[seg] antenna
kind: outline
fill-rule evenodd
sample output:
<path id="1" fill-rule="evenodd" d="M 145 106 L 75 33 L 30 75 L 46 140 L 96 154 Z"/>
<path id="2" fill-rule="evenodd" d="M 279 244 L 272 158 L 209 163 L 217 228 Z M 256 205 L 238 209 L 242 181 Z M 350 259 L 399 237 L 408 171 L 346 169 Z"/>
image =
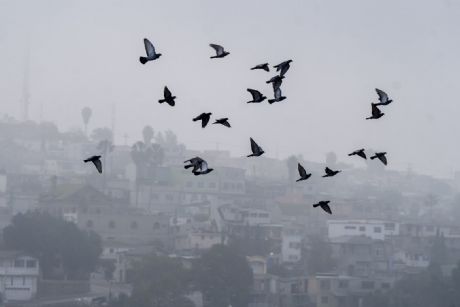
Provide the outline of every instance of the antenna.
<path id="1" fill-rule="evenodd" d="M 26 51 L 25 58 L 23 82 L 22 97 L 22 107 L 23 105 L 22 115 L 23 121 L 27 121 L 29 118 L 29 108 L 30 100 L 29 102 L 30 94 L 30 82 L 29 78 L 30 70 L 30 52 L 28 47 L 27 46 Z"/>

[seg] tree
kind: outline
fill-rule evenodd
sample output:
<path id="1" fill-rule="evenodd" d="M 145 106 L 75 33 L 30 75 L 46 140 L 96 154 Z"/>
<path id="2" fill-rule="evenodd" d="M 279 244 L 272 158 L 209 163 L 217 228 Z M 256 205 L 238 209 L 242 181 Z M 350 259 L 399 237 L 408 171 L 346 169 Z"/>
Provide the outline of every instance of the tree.
<path id="1" fill-rule="evenodd" d="M 86 137 L 87 135 L 87 127 L 92 114 L 92 110 L 88 107 L 84 107 L 81 111 L 81 114 L 84 125 L 85 133 Z"/>
<path id="2" fill-rule="evenodd" d="M 100 237 L 93 232 L 82 231 L 73 223 L 57 218 L 45 213 L 41 213 L 37 211 L 21 213 L 14 216 L 10 225 L 4 229 L 3 236 L 6 247 L 27 252 L 39 259 L 42 270 L 45 277 L 53 277 L 53 271 L 60 267 L 63 269 L 65 277 L 71 279 L 86 279 L 94 269 L 98 261 L 98 258 L 102 250 Z"/>
<path id="3" fill-rule="evenodd" d="M 233 249 L 224 245 L 214 245 L 211 249 L 204 253 L 198 262 L 195 269 L 196 283 L 199 289 L 203 293 L 204 307 L 227 307 L 230 305 L 233 307 L 246 307 L 249 302 L 253 279 L 252 271 L 244 257 L 240 255 Z"/>
<path id="4" fill-rule="evenodd" d="M 154 131 L 152 127 L 148 125 L 144 127 L 142 132 L 144 143 L 147 145 L 151 144 L 151 140 L 153 139 L 154 135 Z"/>
<path id="5" fill-rule="evenodd" d="M 152 255 L 145 258 L 140 262 L 135 264 L 130 276 L 130 280 L 133 285 L 133 291 L 129 301 L 129 306 L 148 307 L 189 307 L 194 305 L 184 296 L 188 293 L 190 279 L 189 278 L 189 273 L 183 266 L 180 260 L 161 256 Z"/>

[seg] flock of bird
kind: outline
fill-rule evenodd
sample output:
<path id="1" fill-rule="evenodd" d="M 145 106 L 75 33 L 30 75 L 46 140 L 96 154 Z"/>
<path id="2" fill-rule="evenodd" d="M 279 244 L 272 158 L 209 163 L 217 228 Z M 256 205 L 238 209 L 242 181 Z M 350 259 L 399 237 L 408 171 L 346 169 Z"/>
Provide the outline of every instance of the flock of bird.
<path id="1" fill-rule="evenodd" d="M 281 87 L 285 75 L 290 68 L 290 64 L 293 60 L 288 60 L 272 67 L 279 73 L 265 83 L 272 85 L 274 97 L 268 100 L 269 105 L 287 99 L 282 94 Z M 195 176 L 208 174 L 213 171 L 205 160 L 197 156 L 186 161 L 184 168 L 187 169 L 192 168 L 192 172 Z M 366 120 L 381 118 L 384 114 L 378 107 L 389 105 L 392 101 L 385 92 L 379 89 L 375 89 L 377 93 L 379 101 L 378 103 L 371 103 L 371 116 L 366 118 Z M 151 61 L 157 60 L 162 54 L 156 52 L 154 45 L 148 39 L 144 38 L 144 43 L 146 55 L 139 58 L 140 64 L 145 64 Z M 157 100 L 161 104 L 166 103 L 171 107 L 175 106 L 175 102 L 176 96 L 173 95 L 166 85 L 163 92 L 164 99 Z M 216 54 L 210 57 L 211 59 L 220 58 L 224 58 L 230 54 L 222 46 L 215 44 L 210 44 L 210 47 L 214 49 Z M 247 90 L 251 95 L 253 99 L 246 103 L 260 103 L 267 99 L 260 91 L 249 88 Z M 265 153 L 263 149 L 250 137 L 251 154 L 246 157 L 259 157 Z M 200 114 L 191 120 L 195 121 L 201 121 L 201 127 L 205 128 L 208 124 L 211 118 L 212 112 L 206 112 Z M 95 155 L 84 160 L 84 162 L 92 162 L 100 174 L 102 169 L 101 155 Z M 302 165 L 298 162 L 298 171 L 300 178 L 295 182 L 304 181 L 310 178 L 312 174 L 307 172 Z M 333 214 L 329 205 L 330 201 L 320 201 L 312 206 L 315 207 L 321 207 L 326 213 Z M 369 158 L 372 160 L 379 159 L 385 166 L 387 163 L 386 152 L 377 152 Z M 365 149 L 358 149 L 347 155 L 350 156 L 357 156 L 367 160 Z M 268 62 L 251 67 L 250 70 L 263 70 L 269 73 L 270 69 Z M 321 177 L 333 177 L 342 171 L 340 170 L 333 170 L 325 166 L 325 174 Z M 219 124 L 231 128 L 228 118 L 217 118 L 213 124 Z"/>

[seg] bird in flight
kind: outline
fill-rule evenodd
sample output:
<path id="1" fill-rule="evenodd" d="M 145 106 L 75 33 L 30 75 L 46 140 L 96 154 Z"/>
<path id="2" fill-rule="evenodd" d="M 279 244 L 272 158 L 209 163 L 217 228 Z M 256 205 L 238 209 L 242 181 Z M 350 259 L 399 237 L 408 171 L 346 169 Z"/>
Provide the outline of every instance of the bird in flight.
<path id="1" fill-rule="evenodd" d="M 326 167 L 325 170 L 325 175 L 321 176 L 324 177 L 330 177 L 334 176 L 342 171 L 338 170 L 331 170 L 330 168 Z"/>
<path id="2" fill-rule="evenodd" d="M 169 104 L 170 106 L 174 106 L 175 104 L 175 100 L 176 96 L 172 96 L 172 94 L 166 85 L 164 88 L 164 99 L 160 99 L 159 102 L 161 104 L 165 102 Z"/>
<path id="3" fill-rule="evenodd" d="M 220 124 L 229 128 L 231 127 L 230 123 L 228 122 L 228 118 L 219 118 L 221 119 L 217 119 L 213 124 Z"/>
<path id="4" fill-rule="evenodd" d="M 365 150 L 363 149 L 359 149 L 352 152 L 353 153 L 348 154 L 348 156 L 352 156 L 356 155 L 364 159 L 367 159 L 367 157 L 365 153 Z"/>
<path id="5" fill-rule="evenodd" d="M 376 158 L 378 158 L 384 165 L 388 165 L 387 164 L 386 152 L 378 152 L 374 154 L 375 155 L 369 158 L 372 159 L 372 160 Z"/>
<path id="6" fill-rule="evenodd" d="M 386 105 L 390 104 L 393 100 L 389 99 L 388 95 L 383 91 L 379 89 L 375 88 L 377 89 L 375 89 L 379 97 L 379 103 L 374 104 L 378 106 L 381 105 Z"/>
<path id="7" fill-rule="evenodd" d="M 154 45 L 146 38 L 144 38 L 144 44 L 146 52 L 146 57 L 141 56 L 139 59 L 139 60 L 142 64 L 146 64 L 148 61 L 152 61 L 157 59 L 163 54 L 157 53 L 156 53 Z"/>
<path id="8" fill-rule="evenodd" d="M 265 64 L 260 64 L 255 66 L 250 69 L 252 70 L 256 70 L 261 69 L 267 71 L 265 72 L 269 72 L 269 64 L 267 63 L 263 63 Z"/>
<path id="9" fill-rule="evenodd" d="M 215 44 L 210 44 L 209 46 L 213 48 L 215 50 L 216 54 L 215 56 L 211 56 L 210 58 L 222 58 L 230 54 L 229 52 L 225 51 L 223 47 L 219 45 Z"/>
<path id="10" fill-rule="evenodd" d="M 101 157 L 101 155 L 94 155 L 96 156 L 92 156 L 84 160 L 85 163 L 92 162 L 100 174 L 101 172 L 102 174 L 102 163 L 100 159 Z"/>
<path id="11" fill-rule="evenodd" d="M 184 161 L 184 163 L 190 163 L 184 166 L 185 170 L 186 169 L 193 167 L 192 172 L 195 175 L 202 175 L 210 173 L 213 169 L 208 167 L 208 165 L 206 161 L 201 158 L 197 156 L 188 160 Z"/>
<path id="12" fill-rule="evenodd" d="M 332 214 L 332 213 L 331 209 L 329 205 L 330 201 L 321 201 L 315 204 L 313 204 L 313 208 L 314 206 L 315 208 L 319 206 L 326 212 L 330 214 Z"/>
<path id="13" fill-rule="evenodd" d="M 201 120 L 202 128 L 205 128 L 207 125 L 210 119 L 210 115 L 211 117 L 212 113 L 201 113 L 201 114 L 194 118 L 193 117 L 193 121 L 196 121 Z"/>
<path id="14" fill-rule="evenodd" d="M 291 64 L 292 60 L 288 60 L 272 67 L 276 68 L 276 71 L 280 71 L 280 76 L 283 77 L 287 71 L 288 71 L 290 67 L 290 62 Z"/>
<path id="15" fill-rule="evenodd" d="M 252 100 L 247 102 L 248 103 L 259 103 L 265 100 L 268 97 L 266 97 L 260 92 L 254 89 L 252 89 L 248 88 L 247 90 L 252 96 Z"/>
<path id="16" fill-rule="evenodd" d="M 282 96 L 281 88 L 277 88 L 276 90 L 275 88 L 274 95 L 274 99 L 270 99 L 267 101 L 271 104 L 275 102 L 279 102 L 287 98 L 284 96 Z"/>
<path id="17" fill-rule="evenodd" d="M 251 154 L 246 157 L 253 157 L 260 156 L 265 153 L 264 152 L 262 148 L 251 138 L 250 137 L 250 141 L 252 154 Z"/>
<path id="18" fill-rule="evenodd" d="M 270 80 L 266 81 L 267 84 L 272 83 L 274 92 L 275 91 L 280 87 L 282 83 L 282 79 L 283 79 L 286 77 L 277 75 L 273 77 Z"/>
<path id="19" fill-rule="evenodd" d="M 377 106 L 375 103 L 371 103 L 372 107 L 372 116 L 367 118 L 366 119 L 366 120 L 373 119 L 377 119 L 383 116 L 384 114 Z"/>
<path id="20" fill-rule="evenodd" d="M 304 167 L 299 163 L 298 164 L 298 170 L 300 177 L 300 178 L 295 181 L 297 182 L 301 181 L 306 180 L 311 177 L 311 173 L 307 173 Z"/>

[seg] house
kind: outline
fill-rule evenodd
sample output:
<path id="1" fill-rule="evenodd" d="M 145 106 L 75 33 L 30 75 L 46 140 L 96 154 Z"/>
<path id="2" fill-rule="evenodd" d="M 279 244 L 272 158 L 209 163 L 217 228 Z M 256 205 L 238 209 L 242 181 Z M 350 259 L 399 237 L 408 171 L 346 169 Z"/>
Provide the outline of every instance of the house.
<path id="1" fill-rule="evenodd" d="M 399 223 L 394 222 L 390 221 L 374 220 L 327 220 L 328 230 L 328 236 L 330 239 L 345 236 L 366 236 L 370 238 L 376 240 L 384 240 L 386 237 L 391 236 L 399 235 Z"/>
<path id="2" fill-rule="evenodd" d="M 37 287 L 39 275 L 39 263 L 38 259 L 21 252 L 15 251 L 0 251 L 0 292 L 4 300 L 11 301 L 26 301 L 35 298 L 37 294 Z"/>
<path id="3" fill-rule="evenodd" d="M 293 228 L 286 228 L 283 230 L 282 237 L 281 260 L 285 263 L 294 263 L 300 261 L 301 257 L 302 236 L 299 229 Z"/>

